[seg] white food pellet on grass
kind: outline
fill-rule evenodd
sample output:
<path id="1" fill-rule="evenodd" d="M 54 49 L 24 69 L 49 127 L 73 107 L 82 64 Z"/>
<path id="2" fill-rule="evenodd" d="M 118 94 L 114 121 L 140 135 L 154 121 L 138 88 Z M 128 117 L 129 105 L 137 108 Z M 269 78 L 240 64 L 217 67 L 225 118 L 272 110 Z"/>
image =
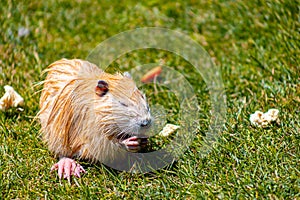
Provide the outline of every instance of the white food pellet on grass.
<path id="1" fill-rule="evenodd" d="M 20 27 L 18 30 L 18 36 L 21 37 L 25 37 L 29 35 L 30 31 L 29 29 L 24 27 Z"/>
<path id="2" fill-rule="evenodd" d="M 5 92 L 5 93 L 1 99 L 0 100 L 0 110 L 5 111 L 11 107 L 16 107 L 24 105 L 24 100 L 11 86 L 8 85 L 4 86 Z"/>
<path id="3" fill-rule="evenodd" d="M 166 125 L 163 129 L 159 134 L 161 136 L 167 137 L 168 136 L 174 132 L 178 129 L 180 128 L 180 126 L 171 124 L 166 124 Z"/>
<path id="4" fill-rule="evenodd" d="M 250 115 L 250 120 L 251 124 L 258 127 L 262 127 L 264 128 L 271 124 L 271 123 L 276 122 L 278 123 L 279 121 L 279 117 L 278 119 L 279 114 L 279 110 L 277 109 L 269 109 L 268 112 L 264 113 L 260 111 L 256 111 L 255 113 Z"/>

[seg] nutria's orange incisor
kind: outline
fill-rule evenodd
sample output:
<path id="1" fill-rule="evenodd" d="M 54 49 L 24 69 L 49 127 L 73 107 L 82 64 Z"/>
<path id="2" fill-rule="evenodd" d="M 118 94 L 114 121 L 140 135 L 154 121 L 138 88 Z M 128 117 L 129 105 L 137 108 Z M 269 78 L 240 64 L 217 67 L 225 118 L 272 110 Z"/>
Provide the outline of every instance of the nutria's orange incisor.
<path id="1" fill-rule="evenodd" d="M 83 168 L 72 159 L 74 158 L 86 159 L 94 162 L 99 161 L 112 160 L 116 158 L 114 150 L 123 147 L 129 151 L 134 152 L 138 151 L 146 144 L 145 135 L 147 130 L 151 124 L 151 119 L 150 110 L 145 97 L 136 86 L 134 82 L 128 73 L 112 75 L 104 72 L 95 65 L 86 61 L 76 59 L 72 60 L 62 59 L 52 64 L 46 69 L 47 75 L 41 95 L 40 100 L 40 111 L 38 114 L 41 124 L 41 130 L 44 140 L 47 144 L 51 152 L 60 158 L 59 162 L 52 166 L 51 170 L 58 170 L 59 178 L 63 177 L 70 179 L 71 174 L 80 177 L 80 174 L 85 172 Z"/>

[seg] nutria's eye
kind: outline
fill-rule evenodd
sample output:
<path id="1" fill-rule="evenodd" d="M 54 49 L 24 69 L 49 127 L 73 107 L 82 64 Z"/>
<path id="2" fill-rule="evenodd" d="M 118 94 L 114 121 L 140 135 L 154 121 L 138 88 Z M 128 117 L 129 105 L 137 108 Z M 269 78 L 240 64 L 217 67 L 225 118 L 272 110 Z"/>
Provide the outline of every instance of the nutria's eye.
<path id="1" fill-rule="evenodd" d="M 120 101 L 118 102 L 123 106 L 128 107 L 128 105 Z"/>
<path id="2" fill-rule="evenodd" d="M 105 95 L 109 90 L 108 84 L 107 82 L 103 80 L 99 80 L 97 85 L 95 89 L 96 94 L 101 97 Z"/>

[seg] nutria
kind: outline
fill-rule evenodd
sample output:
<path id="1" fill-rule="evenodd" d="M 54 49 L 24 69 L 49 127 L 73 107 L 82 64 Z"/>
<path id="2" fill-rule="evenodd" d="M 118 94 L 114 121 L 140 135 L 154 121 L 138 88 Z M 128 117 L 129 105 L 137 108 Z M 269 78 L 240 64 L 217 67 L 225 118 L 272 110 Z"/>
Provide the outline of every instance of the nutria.
<path id="1" fill-rule="evenodd" d="M 123 148 L 131 152 L 136 152 L 146 145 L 147 141 L 146 131 L 148 130 L 151 124 L 151 117 L 150 110 L 145 97 L 137 87 L 129 73 L 122 74 L 118 73 L 114 75 L 105 72 L 90 62 L 77 59 L 70 60 L 66 59 L 62 59 L 51 64 L 45 71 L 47 74 L 46 80 L 41 83 L 44 85 L 40 99 L 40 110 L 37 117 L 40 119 L 42 136 L 50 151 L 60 158 L 59 162 L 53 165 L 51 170 L 57 170 L 60 180 L 63 176 L 69 180 L 71 175 L 80 177 L 80 173 L 85 173 L 84 168 L 74 161 L 75 158 L 88 160 L 92 162 L 104 162 L 110 160 L 119 159 L 119 154 L 118 150 Z"/>

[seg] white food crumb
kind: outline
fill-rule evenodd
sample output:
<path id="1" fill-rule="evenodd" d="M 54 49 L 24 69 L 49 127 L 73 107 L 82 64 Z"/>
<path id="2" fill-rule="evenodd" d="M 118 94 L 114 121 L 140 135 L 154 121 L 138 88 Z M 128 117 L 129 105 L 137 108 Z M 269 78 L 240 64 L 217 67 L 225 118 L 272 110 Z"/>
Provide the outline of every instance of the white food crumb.
<path id="1" fill-rule="evenodd" d="M 178 129 L 180 128 L 180 126 L 171 124 L 166 124 L 166 125 L 163 129 L 159 134 L 161 136 L 167 137 L 168 136 L 174 132 Z"/>
<path id="2" fill-rule="evenodd" d="M 11 86 L 8 85 L 4 86 L 5 92 L 5 93 L 1 99 L 0 100 L 0 110 L 5 111 L 11 107 L 15 107 L 24 105 L 24 100 Z"/>
<path id="3" fill-rule="evenodd" d="M 29 35 L 30 31 L 29 29 L 24 27 L 20 27 L 18 30 L 18 36 L 21 37 L 25 37 Z"/>
<path id="4" fill-rule="evenodd" d="M 250 115 L 250 122 L 255 126 L 261 127 L 265 128 L 266 127 L 273 122 L 279 122 L 279 117 L 278 119 L 279 114 L 279 110 L 277 109 L 269 109 L 268 112 L 264 113 L 260 111 L 256 111 L 255 113 Z"/>

